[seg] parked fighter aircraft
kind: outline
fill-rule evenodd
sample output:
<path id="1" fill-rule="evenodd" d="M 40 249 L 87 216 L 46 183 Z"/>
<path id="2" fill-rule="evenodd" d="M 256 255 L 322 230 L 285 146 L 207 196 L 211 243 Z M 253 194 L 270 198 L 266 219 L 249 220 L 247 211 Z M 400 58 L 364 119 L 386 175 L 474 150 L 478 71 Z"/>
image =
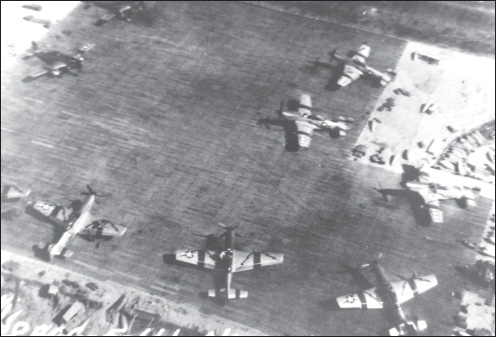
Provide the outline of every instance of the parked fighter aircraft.
<path id="1" fill-rule="evenodd" d="M 464 208 L 470 205 L 474 205 L 480 189 L 476 187 L 471 188 L 463 186 L 460 184 L 453 184 L 451 177 L 448 181 L 442 175 L 438 175 L 438 171 L 423 167 L 416 168 L 408 165 L 404 165 L 404 171 L 401 185 L 406 189 L 377 189 L 386 201 L 388 196 L 400 196 L 407 197 L 411 203 L 417 221 L 423 225 L 430 225 L 432 222 L 437 223 L 443 223 L 443 213 L 439 208 L 439 201 L 444 200 L 454 199 L 459 207 Z"/>
<path id="2" fill-rule="evenodd" d="M 6 200 L 10 200 L 24 198 L 28 196 L 31 192 L 31 190 L 26 188 L 21 188 L 17 186 L 11 185 L 3 185 L 2 183 L 1 188 L 1 197 L 2 201 Z"/>
<path id="3" fill-rule="evenodd" d="M 341 309 L 384 309 L 391 313 L 391 317 L 395 326 L 389 330 L 390 336 L 407 335 L 414 334 L 427 328 L 426 322 L 421 320 L 411 321 L 407 321 L 405 315 L 400 306 L 416 296 L 436 286 L 438 283 L 436 276 L 432 274 L 424 277 L 418 277 L 415 272 L 412 277 L 401 281 L 393 282 L 389 281 L 381 264 L 381 254 L 378 259 L 363 267 L 371 266 L 371 271 L 375 274 L 377 281 L 377 286 L 370 289 L 353 294 L 339 297 L 335 300 Z"/>
<path id="4" fill-rule="evenodd" d="M 81 72 L 84 59 L 83 55 L 93 48 L 95 44 L 87 44 L 76 50 L 76 53 L 71 56 L 55 51 L 45 51 L 39 50 L 37 44 L 33 41 L 32 46 L 33 51 L 24 58 L 26 59 L 35 56 L 45 63 L 47 65 L 44 70 L 27 77 L 24 81 L 30 81 L 45 75 L 53 76 L 57 77 L 61 76 L 63 72 L 73 74 L 70 70 L 76 69 Z"/>
<path id="5" fill-rule="evenodd" d="M 469 205 L 475 205 L 474 199 L 478 196 L 474 191 L 464 187 L 456 186 L 445 186 L 437 183 L 421 182 L 406 182 L 405 184 L 406 188 L 419 194 L 423 198 L 424 203 L 423 207 L 428 209 L 432 222 L 437 223 L 443 223 L 443 213 L 439 208 L 439 201 L 444 200 L 455 199 L 460 207 L 465 208 Z"/>
<path id="6" fill-rule="evenodd" d="M 122 20 L 127 22 L 131 22 L 136 14 L 143 12 L 145 10 L 144 1 L 119 1 L 117 2 L 109 1 L 100 3 L 96 2 L 86 2 L 89 4 L 91 3 L 99 6 L 109 10 L 110 12 L 99 19 L 96 23 L 97 26 L 100 26 L 116 17 Z"/>
<path id="7" fill-rule="evenodd" d="M 273 253 L 247 252 L 239 251 L 234 249 L 234 240 L 235 236 L 234 229 L 238 226 L 232 227 L 227 227 L 221 224 L 226 230 L 225 234 L 220 235 L 225 237 L 225 248 L 216 251 L 212 250 L 180 250 L 176 251 L 176 260 L 209 269 L 220 270 L 224 272 L 225 278 L 225 286 L 218 287 L 208 290 L 208 297 L 227 299 L 239 299 L 248 297 L 249 292 L 231 288 L 232 274 L 238 272 L 260 268 L 264 266 L 279 264 L 283 262 L 283 254 Z"/>
<path id="8" fill-rule="evenodd" d="M 330 120 L 326 120 L 320 116 L 313 116 L 311 113 L 312 105 L 310 96 L 307 94 L 301 94 L 298 111 L 296 112 L 287 112 L 281 111 L 282 116 L 288 120 L 295 121 L 297 128 L 298 144 L 302 147 L 308 148 L 310 146 L 312 134 L 315 129 L 331 131 L 338 131 L 340 135 L 345 135 L 347 130 L 351 128 L 350 124 L 354 119 L 339 117 L 338 121 L 335 122 Z"/>
<path id="9" fill-rule="evenodd" d="M 359 78 L 361 75 L 365 75 L 373 77 L 377 79 L 381 85 L 385 85 L 391 81 L 391 76 L 387 74 L 378 71 L 366 64 L 366 59 L 369 57 L 371 48 L 367 44 L 363 43 L 350 59 L 350 57 L 338 55 L 335 50 L 330 53 L 330 61 L 336 60 L 341 63 L 344 63 L 344 70 L 342 75 L 337 82 L 337 86 L 344 87 Z"/>
<path id="10" fill-rule="evenodd" d="M 104 220 L 93 221 L 90 211 L 95 202 L 96 193 L 87 184 L 88 192 L 84 193 L 86 196 L 85 200 L 79 205 L 71 209 L 67 209 L 63 206 L 51 204 L 37 200 L 32 206 L 33 210 L 39 212 L 57 225 L 62 227 L 64 231 L 57 243 L 48 245 L 47 249 L 49 254 L 50 260 L 53 256 L 68 257 L 72 256 L 73 252 L 69 251 L 66 247 L 76 234 L 93 237 L 107 237 L 122 236 L 127 230 L 125 227 L 111 223 L 110 221 Z M 40 243 L 40 248 L 45 245 Z"/>

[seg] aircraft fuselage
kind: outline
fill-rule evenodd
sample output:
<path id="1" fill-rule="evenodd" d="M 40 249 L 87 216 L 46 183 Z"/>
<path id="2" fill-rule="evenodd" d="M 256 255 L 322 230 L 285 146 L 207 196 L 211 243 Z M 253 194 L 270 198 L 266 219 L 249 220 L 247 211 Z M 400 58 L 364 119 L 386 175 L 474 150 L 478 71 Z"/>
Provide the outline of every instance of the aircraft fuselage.
<path id="1" fill-rule="evenodd" d="M 80 208 L 72 213 L 66 229 L 56 244 L 51 246 L 49 249 L 50 256 L 56 255 L 60 255 L 73 238 L 80 232 L 84 229 L 85 224 L 87 224 L 88 220 L 91 216 L 90 211 L 95 201 L 95 195 L 91 194 L 86 197 Z"/>
<path id="2" fill-rule="evenodd" d="M 371 67 L 366 64 L 361 62 L 358 60 L 347 57 L 346 56 L 334 55 L 334 58 L 338 60 L 343 63 L 347 64 L 355 68 L 363 74 L 380 78 L 385 81 L 388 82 L 392 79 L 387 75 Z"/>
<path id="3" fill-rule="evenodd" d="M 385 271 L 379 261 L 375 261 L 372 268 L 377 280 L 377 288 L 380 295 L 384 303 L 384 308 L 392 311 L 398 320 L 402 322 L 406 322 L 405 316 L 400 306 L 398 298 L 396 292 L 395 292 L 391 283 L 388 279 L 386 275 Z"/>
<path id="4" fill-rule="evenodd" d="M 319 128 L 323 128 L 328 127 L 328 121 L 327 121 L 320 117 L 311 115 L 303 117 L 299 113 L 287 112 L 283 112 L 283 116 L 288 120 L 295 121 L 299 121 L 306 122 L 313 125 L 314 126 Z"/>

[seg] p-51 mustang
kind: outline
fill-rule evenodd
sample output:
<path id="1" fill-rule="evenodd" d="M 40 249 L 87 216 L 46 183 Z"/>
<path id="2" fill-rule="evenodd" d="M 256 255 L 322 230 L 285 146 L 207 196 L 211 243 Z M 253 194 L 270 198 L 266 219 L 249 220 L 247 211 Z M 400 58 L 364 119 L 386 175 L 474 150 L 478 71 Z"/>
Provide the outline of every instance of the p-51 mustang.
<path id="1" fill-rule="evenodd" d="M 85 200 L 79 205 L 71 209 L 67 209 L 63 206 L 51 204 L 37 200 L 32 206 L 33 210 L 37 211 L 49 219 L 57 225 L 62 227 L 64 231 L 57 243 L 48 245 L 47 248 L 50 260 L 53 256 L 66 257 L 70 257 L 74 253 L 66 249 L 68 244 L 72 241 L 76 234 L 98 238 L 107 237 L 121 236 L 126 232 L 127 228 L 112 223 L 106 220 L 93 221 L 90 211 L 95 202 L 96 193 L 87 185 L 88 190 Z M 39 247 L 44 246 L 43 242 Z"/>
<path id="2" fill-rule="evenodd" d="M 341 87 L 345 87 L 363 75 L 370 76 L 378 80 L 378 83 L 383 86 L 389 83 L 392 78 L 390 75 L 383 73 L 367 65 L 365 60 L 369 57 L 371 48 L 367 44 L 363 43 L 351 58 L 346 56 L 338 55 L 335 50 L 330 53 L 330 61 L 336 60 L 341 63 L 344 63 L 344 70 L 342 75 L 337 81 L 337 85 Z"/>
<path id="3" fill-rule="evenodd" d="M 297 129 L 298 142 L 300 147 L 308 148 L 310 146 L 312 134 L 315 129 L 319 130 L 336 131 L 342 136 L 346 134 L 345 131 L 351 128 L 350 124 L 354 119 L 339 117 L 338 121 L 325 120 L 320 116 L 314 116 L 311 112 L 312 107 L 311 98 L 308 94 L 301 94 L 298 111 L 296 112 L 289 112 L 281 111 L 282 115 L 285 119 L 290 120 L 295 122 Z"/>
<path id="4" fill-rule="evenodd" d="M 424 202 L 420 207 L 428 210 L 432 222 L 437 223 L 443 223 L 444 221 L 443 213 L 439 208 L 440 204 L 439 203 L 440 200 L 446 200 L 455 199 L 461 208 L 465 208 L 469 205 L 475 205 L 475 199 L 478 195 L 473 191 L 465 187 L 455 186 L 445 186 L 440 184 L 429 182 L 406 182 L 405 185 L 408 190 L 418 193 L 422 198 Z"/>
<path id="5" fill-rule="evenodd" d="M 99 6 L 107 9 L 111 12 L 101 17 L 96 23 L 97 26 L 100 26 L 116 17 L 122 20 L 127 22 L 131 22 L 134 16 L 144 11 L 145 10 L 145 6 L 143 1 L 122 1 L 118 2 L 106 2 L 112 4 L 100 4 Z M 87 2 L 89 3 L 93 3 L 98 6 L 98 2 Z"/>
<path id="6" fill-rule="evenodd" d="M 413 321 L 407 321 L 405 315 L 400 306 L 402 304 L 422 293 L 438 285 L 437 277 L 433 274 L 423 277 L 419 277 L 414 273 L 412 277 L 401 281 L 393 282 L 389 281 L 381 264 L 381 254 L 378 259 L 363 267 L 371 266 L 371 271 L 375 274 L 377 281 L 377 286 L 367 290 L 337 298 L 336 300 L 340 308 L 345 309 L 385 309 L 391 312 L 395 326 L 388 331 L 391 336 L 406 335 L 412 335 L 427 328 L 426 322 L 421 320 Z"/>
<path id="7" fill-rule="evenodd" d="M 77 69 L 80 73 L 82 70 L 82 63 L 84 59 L 83 55 L 93 48 L 95 44 L 87 44 L 77 49 L 75 54 L 71 55 L 63 54 L 57 51 L 45 51 L 39 50 L 37 44 L 33 42 L 32 47 L 33 51 L 24 58 L 28 58 L 35 56 L 45 63 L 46 65 L 45 69 L 26 78 L 25 81 L 30 81 L 45 75 L 60 77 L 64 72 L 75 75 L 70 71 L 73 69 Z"/>
<path id="8" fill-rule="evenodd" d="M 221 224 L 226 230 L 225 234 L 220 235 L 225 237 L 225 245 L 224 249 L 214 250 L 180 250 L 176 251 L 176 260 L 209 269 L 219 270 L 223 272 L 225 277 L 225 287 L 217 287 L 208 291 L 208 296 L 213 298 L 232 299 L 248 298 L 248 292 L 246 291 L 231 288 L 231 282 L 233 273 L 261 268 L 265 266 L 279 264 L 283 262 L 283 254 L 272 253 L 248 252 L 240 251 L 234 249 L 235 227 L 226 227 Z"/>

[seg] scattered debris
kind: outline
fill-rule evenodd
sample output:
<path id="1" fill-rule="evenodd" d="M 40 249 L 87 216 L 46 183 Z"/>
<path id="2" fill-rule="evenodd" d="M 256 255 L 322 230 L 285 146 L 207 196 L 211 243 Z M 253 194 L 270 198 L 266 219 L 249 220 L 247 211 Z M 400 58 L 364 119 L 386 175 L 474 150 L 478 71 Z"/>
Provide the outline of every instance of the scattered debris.
<path id="1" fill-rule="evenodd" d="M 93 291 L 98 289 L 98 287 L 95 283 L 91 282 L 89 283 L 87 283 L 86 286 L 88 288 L 92 290 L 93 290 Z"/>
<path id="2" fill-rule="evenodd" d="M 396 106 L 395 99 L 393 98 L 387 98 L 385 103 L 384 103 L 376 110 L 381 111 L 383 111 L 385 108 L 387 111 L 391 111 L 394 106 Z"/>
<path id="3" fill-rule="evenodd" d="M 381 165 L 385 165 L 386 162 L 384 161 L 383 157 L 378 154 L 374 154 L 369 158 L 372 163 L 380 164 Z"/>
<path id="4" fill-rule="evenodd" d="M 430 102 L 432 103 L 422 104 L 420 110 L 421 113 L 431 114 L 434 112 L 439 112 L 440 108 L 437 104 Z"/>
<path id="5" fill-rule="evenodd" d="M 363 156 L 365 156 L 367 148 L 365 145 L 358 145 L 353 149 L 352 154 L 352 155 L 359 158 Z"/>
<path id="6" fill-rule="evenodd" d="M 476 244 L 473 242 L 471 242 L 465 239 L 464 239 L 457 241 L 459 242 L 467 247 L 472 249 L 476 249 Z"/>
<path id="7" fill-rule="evenodd" d="M 36 4 L 26 4 L 21 7 L 27 9 L 28 9 L 36 11 L 41 11 L 42 7 L 40 5 Z"/>
<path id="8" fill-rule="evenodd" d="M 10 260 L 6 262 L 2 265 L 2 269 L 3 268 L 11 272 L 15 271 L 16 270 L 20 267 L 20 264 L 17 262 Z"/>
<path id="9" fill-rule="evenodd" d="M 398 89 L 393 90 L 394 93 L 398 95 L 401 95 L 399 94 L 406 96 L 406 97 L 410 97 L 411 95 L 412 94 L 408 91 L 401 88 L 396 88 Z"/>
<path id="10" fill-rule="evenodd" d="M 373 132 L 375 129 L 375 122 L 374 120 L 370 120 L 368 123 L 370 131 Z"/>
<path id="11" fill-rule="evenodd" d="M 29 21 L 35 23 L 42 24 L 43 26 L 44 27 L 48 29 L 50 26 L 51 22 L 48 20 L 36 18 L 30 15 L 23 18 L 24 20 Z"/>
<path id="12" fill-rule="evenodd" d="M 452 133 L 456 133 L 458 131 L 456 129 L 451 126 L 447 126 L 448 131 Z"/>
<path id="13" fill-rule="evenodd" d="M 417 59 L 421 60 L 429 64 L 434 65 L 438 65 L 440 61 L 440 59 L 429 55 L 417 52 L 413 52 L 411 55 L 412 61 L 414 61 Z"/>
<path id="14" fill-rule="evenodd" d="M 126 295 L 124 294 L 120 296 L 118 300 L 111 305 L 106 311 L 106 318 L 107 322 L 112 323 L 113 323 L 115 319 L 115 315 L 119 312 L 126 303 L 125 302 Z"/>

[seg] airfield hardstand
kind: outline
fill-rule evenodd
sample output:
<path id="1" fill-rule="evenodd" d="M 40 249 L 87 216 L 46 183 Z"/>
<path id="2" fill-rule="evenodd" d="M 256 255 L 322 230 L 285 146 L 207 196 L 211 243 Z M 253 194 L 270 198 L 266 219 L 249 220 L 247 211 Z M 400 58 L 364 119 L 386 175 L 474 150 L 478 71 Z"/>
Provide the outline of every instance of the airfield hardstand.
<path id="1" fill-rule="evenodd" d="M 272 334 L 359 335 L 376 334 L 389 325 L 380 312 L 338 311 L 327 304 L 335 297 L 359 290 L 360 284 L 347 268 L 360 266 L 382 253 L 391 281 L 402 275 L 436 273 L 441 285 L 403 306 L 406 313 L 428 320 L 432 335 L 447 335 L 460 303 L 450 295 L 468 284 L 453 267 L 472 261 L 455 240 L 480 236 L 491 202 L 481 199 L 477 207 L 461 210 L 449 202 L 442 205 L 447 223 L 426 228 L 417 226 L 406 200 L 392 200 L 386 205 L 374 188 L 398 187 L 400 176 L 376 167 L 366 166 L 347 159 L 381 91 L 364 79 L 334 93 L 326 89 L 332 71 L 311 65 L 317 57 L 327 62 L 327 52 L 335 48 L 347 53 L 365 41 L 373 47 L 369 62 L 378 69 L 394 68 L 406 42 L 400 40 L 238 3 L 183 3 L 169 2 L 156 4 L 154 21 L 148 24 L 111 21 L 101 28 L 93 25 L 103 10 L 78 8 L 49 32 L 44 42 L 62 53 L 88 42 L 97 44 L 83 65 L 83 72 L 79 77 L 45 78 L 26 84 L 20 80 L 42 66 L 38 60 L 19 61 L 15 71 L 2 72 L 2 178 L 31 188 L 35 199 L 68 204 L 65 198 L 76 199 L 87 183 L 103 195 L 91 213 L 130 228 L 122 238 L 96 245 L 79 238 L 72 243 L 73 259 L 54 262 L 69 269 L 141 288 L 170 300 L 190 304 L 208 314 L 219 315 Z M 211 272 L 164 263 L 163 256 L 182 248 L 202 248 L 204 240 L 194 234 L 222 233 L 217 222 L 238 226 L 237 249 L 285 253 L 284 264 L 234 276 L 233 286 L 250 292 L 249 298 L 222 306 L 199 297 L 198 293 L 214 286 Z M 331 139 L 325 134 L 314 134 L 310 149 L 297 152 L 285 151 L 285 133 L 282 127 L 257 125 L 259 118 L 276 118 L 280 100 L 297 99 L 302 92 L 312 95 L 314 112 L 327 117 L 340 115 L 355 118 L 354 127 L 345 138 Z M 2 247 L 32 255 L 31 246 L 42 240 L 49 240 L 54 228 L 23 213 L 15 221 L 1 220 Z M 364 274 L 374 284 L 372 275 Z"/>

